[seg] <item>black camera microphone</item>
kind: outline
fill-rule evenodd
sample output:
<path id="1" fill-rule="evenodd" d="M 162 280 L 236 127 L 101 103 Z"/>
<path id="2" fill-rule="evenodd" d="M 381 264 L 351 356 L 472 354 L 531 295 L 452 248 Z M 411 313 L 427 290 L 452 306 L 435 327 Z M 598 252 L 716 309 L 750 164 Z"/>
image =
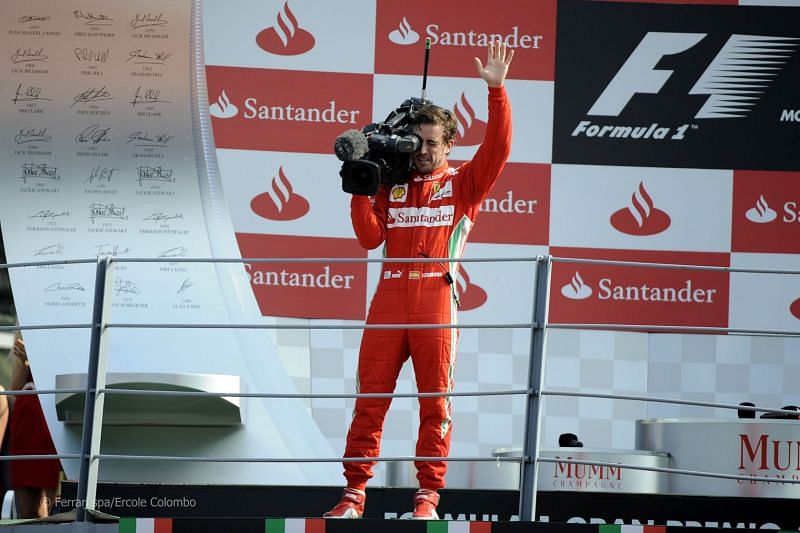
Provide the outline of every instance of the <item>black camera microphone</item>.
<path id="1" fill-rule="evenodd" d="M 346 131 L 335 139 L 334 150 L 337 158 L 343 161 L 354 161 L 363 158 L 367 153 L 369 149 L 367 138 L 361 131 L 353 129 Z"/>

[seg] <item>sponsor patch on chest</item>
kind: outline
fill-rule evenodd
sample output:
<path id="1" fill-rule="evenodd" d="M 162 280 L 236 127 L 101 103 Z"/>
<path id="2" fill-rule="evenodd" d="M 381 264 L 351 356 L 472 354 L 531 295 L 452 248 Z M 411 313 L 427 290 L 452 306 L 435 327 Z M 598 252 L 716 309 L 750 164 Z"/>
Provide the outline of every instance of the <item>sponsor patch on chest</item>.
<path id="1" fill-rule="evenodd" d="M 390 202 L 400 203 L 404 203 L 407 199 L 408 193 L 408 184 L 404 184 L 400 185 L 396 185 L 391 189 L 389 197 Z"/>
<path id="2" fill-rule="evenodd" d="M 436 207 L 426 207 L 418 208 L 414 207 L 396 208 L 389 208 L 387 216 L 387 228 L 400 227 L 429 227 L 452 226 L 454 222 L 454 216 L 455 208 L 452 204 Z"/>
<path id="3" fill-rule="evenodd" d="M 444 198 L 449 198 L 453 196 L 453 190 L 452 181 L 449 180 L 445 182 L 437 182 L 433 183 L 432 187 L 430 192 L 429 203 L 435 201 L 441 200 Z"/>

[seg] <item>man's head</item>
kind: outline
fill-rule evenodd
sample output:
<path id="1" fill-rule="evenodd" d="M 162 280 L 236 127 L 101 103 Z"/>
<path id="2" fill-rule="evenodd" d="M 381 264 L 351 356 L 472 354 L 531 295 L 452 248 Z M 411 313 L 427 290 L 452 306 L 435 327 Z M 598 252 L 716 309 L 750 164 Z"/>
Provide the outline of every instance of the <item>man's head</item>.
<path id="1" fill-rule="evenodd" d="M 418 110 L 413 121 L 414 127 L 413 131 L 422 138 L 421 148 L 413 156 L 414 165 L 417 171 L 423 173 L 430 172 L 446 163 L 447 157 L 453 147 L 457 130 L 457 123 L 453 114 L 446 109 L 433 105 L 425 105 Z"/>

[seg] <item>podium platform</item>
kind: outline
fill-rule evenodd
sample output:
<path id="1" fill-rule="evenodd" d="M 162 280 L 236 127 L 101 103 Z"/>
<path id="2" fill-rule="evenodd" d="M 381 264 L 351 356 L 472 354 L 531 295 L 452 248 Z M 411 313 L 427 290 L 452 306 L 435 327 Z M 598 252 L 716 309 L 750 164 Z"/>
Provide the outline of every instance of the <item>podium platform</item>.
<path id="1" fill-rule="evenodd" d="M 664 528 L 716 528 L 800 530 L 800 519 L 796 499 L 684 496 L 679 495 L 569 492 L 539 492 L 537 498 L 537 522 L 519 522 L 517 516 L 519 501 L 519 491 L 443 489 L 439 512 L 447 529 L 430 530 L 416 521 L 399 519 L 410 512 L 414 489 L 377 487 L 367 489 L 367 504 L 364 520 L 324 520 L 324 528 L 314 521 L 337 502 L 341 492 L 341 487 L 177 485 L 115 484 L 101 483 L 98 487 L 99 510 L 126 519 L 169 519 L 173 531 L 257 531 L 265 533 L 266 519 L 283 521 L 291 526 L 282 533 L 297 531 L 342 531 L 388 533 L 392 531 L 526 531 L 546 533 L 598 531 L 597 525 L 622 526 L 661 526 L 659 530 L 647 530 L 653 533 L 664 533 Z M 63 487 L 64 505 L 74 501 L 77 485 L 68 481 Z M 573 529 L 578 526 L 591 526 L 591 529 Z M 620 533 L 617 529 L 601 533 Z"/>

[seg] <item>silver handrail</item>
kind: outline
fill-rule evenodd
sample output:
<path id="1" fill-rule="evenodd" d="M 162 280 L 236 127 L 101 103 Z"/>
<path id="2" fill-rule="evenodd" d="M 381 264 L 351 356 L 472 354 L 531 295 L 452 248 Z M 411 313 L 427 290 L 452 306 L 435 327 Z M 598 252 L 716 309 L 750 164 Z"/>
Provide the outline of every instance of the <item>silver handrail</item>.
<path id="1" fill-rule="evenodd" d="M 85 502 L 84 511 L 92 509 L 97 482 L 97 468 L 101 460 L 175 461 L 194 462 L 309 462 L 418 461 L 519 463 L 522 469 L 520 493 L 520 518 L 525 521 L 535 518 L 536 480 L 537 465 L 541 463 L 564 463 L 622 468 L 715 478 L 797 484 L 800 480 L 780 479 L 596 461 L 539 457 L 538 430 L 541 419 L 539 402 L 545 396 L 568 396 L 651 402 L 796 415 L 797 411 L 634 395 L 592 393 L 544 389 L 541 382 L 547 329 L 697 333 L 799 337 L 800 331 L 736 328 L 634 324 L 569 324 L 551 323 L 547 318 L 550 273 L 553 263 L 592 264 L 646 268 L 715 271 L 731 273 L 789 275 L 800 274 L 797 270 L 752 269 L 699 265 L 666 264 L 538 256 L 533 257 L 461 259 L 445 258 L 381 259 L 347 258 L 113 258 L 10 263 L 2 264 L 0 268 L 17 268 L 58 264 L 96 264 L 95 314 L 91 324 L 51 324 L 0 326 L 0 331 L 13 331 L 80 328 L 93 330 L 86 389 L 57 389 L 26 391 L 0 391 L 0 396 L 15 396 L 66 393 L 86 393 L 81 453 L 7 456 L 0 460 L 28 460 L 52 458 L 82 461 L 78 498 Z M 186 328 L 225 329 L 321 330 L 414 329 L 530 329 L 532 334 L 530 359 L 531 363 L 528 389 L 431 393 L 292 394 L 115 389 L 106 387 L 102 338 L 110 328 L 172 329 Z M 434 324 L 361 324 L 353 325 L 331 324 L 252 324 L 110 323 L 105 321 L 111 298 L 111 274 L 114 263 L 184 262 L 189 263 L 376 263 L 502 262 L 534 262 L 537 266 L 532 320 L 528 323 Z M 521 456 L 503 457 L 372 457 L 298 458 L 208 457 L 107 454 L 100 453 L 99 436 L 103 407 L 102 398 L 107 395 L 219 396 L 285 399 L 378 398 L 404 398 L 513 395 L 526 396 L 526 448 Z"/>

